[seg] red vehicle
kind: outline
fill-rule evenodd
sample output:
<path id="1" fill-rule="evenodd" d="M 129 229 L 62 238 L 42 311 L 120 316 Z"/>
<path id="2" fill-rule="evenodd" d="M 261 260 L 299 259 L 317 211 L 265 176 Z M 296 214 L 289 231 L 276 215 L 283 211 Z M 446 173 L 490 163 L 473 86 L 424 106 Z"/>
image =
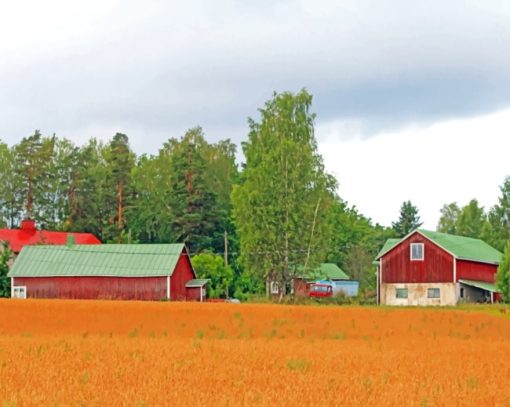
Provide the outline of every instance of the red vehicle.
<path id="1" fill-rule="evenodd" d="M 333 295 L 333 288 L 331 284 L 315 283 L 310 286 L 309 294 L 308 292 L 309 297 L 321 298 L 328 297 L 332 297 Z"/>

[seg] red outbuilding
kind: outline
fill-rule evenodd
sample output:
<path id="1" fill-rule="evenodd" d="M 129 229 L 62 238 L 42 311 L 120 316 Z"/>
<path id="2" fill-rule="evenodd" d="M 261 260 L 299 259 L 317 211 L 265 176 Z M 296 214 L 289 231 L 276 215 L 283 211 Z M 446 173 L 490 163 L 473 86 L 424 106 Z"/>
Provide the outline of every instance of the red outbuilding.
<path id="1" fill-rule="evenodd" d="M 113 299 L 140 300 L 204 300 L 207 280 L 197 280 L 186 247 L 182 244 L 116 244 L 94 245 L 75 245 L 70 242 L 67 246 L 27 246 L 21 251 L 8 275 L 11 279 L 12 297 L 23 298 Z"/>
<path id="2" fill-rule="evenodd" d="M 34 220 L 23 220 L 20 229 L 0 229 L 0 240 L 8 243 L 10 249 L 17 255 L 25 245 L 65 245 L 69 235 L 72 235 L 76 244 L 89 244 L 96 245 L 102 243 L 93 234 L 87 233 L 74 233 L 39 230 L 36 227 Z"/>
<path id="3" fill-rule="evenodd" d="M 377 290 L 379 303 L 391 305 L 456 305 L 459 301 L 474 302 L 493 302 L 499 300 L 499 294 L 495 284 L 495 278 L 502 254 L 482 240 L 423 230 L 414 231 L 402 239 L 389 239 L 377 256 Z"/>

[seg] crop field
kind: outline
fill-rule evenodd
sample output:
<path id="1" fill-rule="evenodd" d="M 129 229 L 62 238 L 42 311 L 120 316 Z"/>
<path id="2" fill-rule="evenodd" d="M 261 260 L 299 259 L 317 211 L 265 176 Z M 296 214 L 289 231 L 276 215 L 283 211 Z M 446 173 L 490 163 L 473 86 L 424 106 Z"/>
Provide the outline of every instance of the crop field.
<path id="1" fill-rule="evenodd" d="M 470 308 L 466 310 L 299 306 L 284 306 L 264 304 L 220 304 L 42 300 L 1 300 L 0 308 L 0 406 L 44 405 L 124 405 L 128 406 L 175 405 L 468 405 L 510 406 L 510 316 L 500 307 Z"/>

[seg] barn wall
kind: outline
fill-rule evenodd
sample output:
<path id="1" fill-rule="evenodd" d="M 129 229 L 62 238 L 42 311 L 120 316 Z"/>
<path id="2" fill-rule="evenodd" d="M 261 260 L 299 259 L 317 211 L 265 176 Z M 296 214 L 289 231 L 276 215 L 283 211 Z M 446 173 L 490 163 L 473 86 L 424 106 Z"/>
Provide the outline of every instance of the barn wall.
<path id="1" fill-rule="evenodd" d="M 293 292 L 295 296 L 298 296 L 303 297 L 308 295 L 310 283 L 307 283 L 307 281 L 301 278 L 295 278 L 292 280 L 293 288 Z"/>
<path id="2" fill-rule="evenodd" d="M 160 300 L 166 298 L 166 277 L 50 277 L 14 277 L 14 286 L 27 286 L 27 298 L 55 298 L 78 299 L 113 299 L 136 300 Z"/>
<path id="3" fill-rule="evenodd" d="M 489 264 L 470 261 L 464 260 L 457 260 L 457 267 L 456 265 L 457 273 L 457 281 L 460 279 L 472 280 L 493 283 L 495 282 L 495 275 L 497 272 L 497 265 L 493 265 Z"/>
<path id="4" fill-rule="evenodd" d="M 189 257 L 184 249 L 176 265 L 176 267 L 171 277 L 171 300 L 175 300 L 182 301 L 186 300 L 187 296 L 186 283 L 191 280 L 195 278 L 195 274 L 192 267 Z"/>
<path id="5" fill-rule="evenodd" d="M 401 243 L 381 258 L 382 268 L 382 283 L 412 283 L 453 282 L 453 257 L 441 248 L 429 240 L 418 233 L 415 233 Z M 424 243 L 424 261 L 410 261 L 410 247 L 411 243 Z"/>
<path id="6" fill-rule="evenodd" d="M 191 301 L 200 301 L 200 292 L 202 288 L 200 287 L 190 287 L 186 289 L 186 300 Z M 205 299 L 206 298 L 202 299 L 205 300 Z"/>
<path id="7" fill-rule="evenodd" d="M 398 284 L 381 284 L 381 304 L 407 306 L 432 305 L 456 305 L 457 301 L 457 289 L 456 284 L 452 282 L 453 283 L 440 283 Z M 427 298 L 427 292 L 428 288 L 440 288 L 440 298 Z M 408 288 L 408 299 L 396 298 L 396 288 Z"/>

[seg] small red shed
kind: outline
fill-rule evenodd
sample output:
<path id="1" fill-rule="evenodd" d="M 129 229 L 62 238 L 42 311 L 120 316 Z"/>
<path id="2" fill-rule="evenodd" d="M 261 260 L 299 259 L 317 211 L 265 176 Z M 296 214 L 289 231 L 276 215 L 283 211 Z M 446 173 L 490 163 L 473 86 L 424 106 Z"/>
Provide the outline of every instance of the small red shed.
<path id="1" fill-rule="evenodd" d="M 70 245 L 64 246 L 27 246 L 21 251 L 8 275 L 11 279 L 12 297 L 29 298 L 111 299 L 142 300 L 194 300 L 195 293 L 185 286 L 196 279 L 185 244 L 116 244 L 94 245 Z"/>
<path id="2" fill-rule="evenodd" d="M 378 303 L 393 305 L 456 305 L 459 301 L 474 302 L 494 302 L 498 297 L 495 278 L 502 254 L 481 240 L 419 229 L 412 232 L 402 239 L 389 239 L 383 247 L 376 259 L 378 265 L 377 272 L 377 285 Z"/>
<path id="3" fill-rule="evenodd" d="M 8 243 L 10 249 L 16 254 L 20 252 L 24 246 L 41 244 L 46 245 L 65 245 L 67 241 L 68 236 L 72 235 L 76 244 L 92 244 L 94 245 L 101 244 L 100 240 L 90 233 L 74 233 L 39 230 L 36 227 L 35 220 L 23 220 L 20 229 L 0 229 L 0 241 L 4 241 Z"/>

